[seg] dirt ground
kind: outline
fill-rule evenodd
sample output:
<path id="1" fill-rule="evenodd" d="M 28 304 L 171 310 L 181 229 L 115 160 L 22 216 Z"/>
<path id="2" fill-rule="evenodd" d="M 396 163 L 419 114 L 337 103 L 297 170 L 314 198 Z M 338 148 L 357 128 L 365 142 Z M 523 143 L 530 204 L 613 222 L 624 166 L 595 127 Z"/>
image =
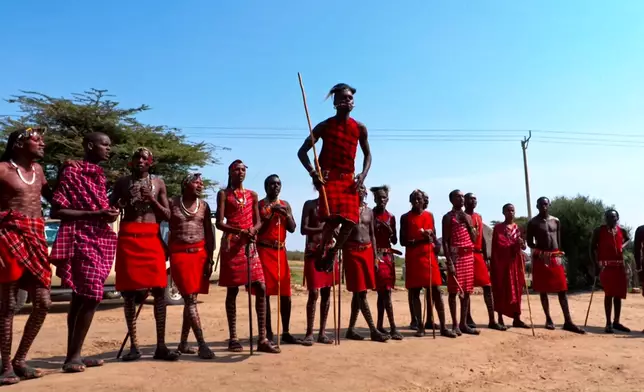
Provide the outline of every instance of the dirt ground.
<path id="1" fill-rule="evenodd" d="M 207 362 L 185 354 L 178 363 L 163 363 L 151 359 L 155 337 L 152 307 L 147 305 L 141 314 L 138 329 L 145 356 L 137 363 L 123 363 L 113 360 L 126 332 L 120 301 L 108 301 L 101 306 L 88 337 L 84 355 L 105 358 L 105 367 L 89 369 L 80 374 L 63 374 L 59 372 L 65 350 L 67 305 L 56 303 L 30 353 L 31 364 L 46 369 L 47 375 L 43 379 L 23 382 L 5 389 L 12 391 L 116 391 L 234 391 L 550 391 L 640 391 L 644 378 L 640 365 L 643 350 L 644 298 L 638 294 L 630 294 L 623 309 L 622 323 L 635 330 L 631 335 L 604 335 L 603 293 L 594 296 L 587 336 L 578 336 L 560 330 L 550 331 L 543 330 L 544 316 L 537 296 L 532 296 L 531 300 L 537 337 L 532 337 L 530 330 L 491 331 L 483 328 L 480 337 L 466 336 L 455 339 L 436 337 L 413 338 L 411 331 L 405 330 L 405 341 L 383 343 L 342 341 L 340 346 L 282 346 L 282 354 L 231 354 L 224 351 L 228 335 L 224 306 L 224 290 L 212 285 L 211 294 L 203 297 L 200 310 L 207 340 L 216 352 L 217 359 Z M 291 332 L 301 335 L 305 328 L 305 292 L 295 289 Z M 167 341 L 175 348 L 179 338 L 182 308 L 174 306 L 168 310 Z M 394 295 L 397 323 L 407 327 L 409 320 L 406 290 L 399 290 Z M 589 294 L 571 296 L 570 303 L 575 321 L 583 325 Z M 245 294 L 238 298 L 238 329 L 241 338 L 248 335 L 247 298 Z M 473 297 L 473 316 L 480 324 L 487 319 L 482 295 Z M 343 291 L 343 331 L 348 322 L 350 294 Z M 556 297 L 551 296 L 552 314 L 559 327 L 563 320 Z M 21 334 L 27 315 L 23 313 L 16 318 L 14 333 Z M 528 306 L 523 298 L 524 320 L 528 322 Z M 372 293 L 369 300 L 375 314 L 376 294 Z M 358 326 L 367 327 L 361 317 Z M 243 339 L 244 348 L 248 351 L 248 341 Z M 333 320 L 330 316 L 328 325 L 332 328 Z M 14 338 L 14 351 L 18 341 Z"/>

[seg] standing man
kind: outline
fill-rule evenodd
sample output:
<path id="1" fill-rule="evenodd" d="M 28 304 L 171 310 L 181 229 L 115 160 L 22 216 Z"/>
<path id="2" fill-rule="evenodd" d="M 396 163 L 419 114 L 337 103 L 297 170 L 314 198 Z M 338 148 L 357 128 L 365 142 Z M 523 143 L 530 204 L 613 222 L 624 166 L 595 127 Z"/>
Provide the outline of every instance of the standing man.
<path id="1" fill-rule="evenodd" d="M 449 199 L 452 205 L 452 210 L 443 216 L 442 220 L 443 248 L 448 269 L 448 286 L 450 311 L 453 323 L 453 330 L 459 336 L 463 333 L 477 336 L 480 332 L 476 329 L 469 327 L 466 322 L 470 302 L 470 298 L 474 284 L 474 259 L 473 252 L 476 235 L 471 217 L 463 211 L 464 201 L 464 194 L 459 190 L 453 190 L 449 195 Z M 461 303 L 460 322 L 457 327 L 456 297 L 459 292 L 462 294 Z"/>
<path id="2" fill-rule="evenodd" d="M 605 212 L 605 224 L 595 229 L 591 240 L 590 257 L 593 264 L 594 277 L 599 271 L 599 276 L 605 295 L 604 304 L 606 316 L 606 323 L 605 332 L 611 334 L 615 330 L 627 333 L 631 330 L 620 323 L 622 299 L 626 299 L 628 285 L 622 247 L 630 240 L 628 232 L 618 225 L 619 215 L 616 210 L 611 209 Z M 612 304 L 614 303 L 615 313 L 614 321 L 611 323 Z"/>
<path id="3" fill-rule="evenodd" d="M 390 325 L 390 335 L 393 340 L 402 340 L 403 337 L 397 330 L 394 318 L 394 313 L 391 295 L 396 281 L 394 254 L 392 246 L 398 243 L 396 231 L 396 218 L 386 208 L 389 198 L 389 187 L 385 185 L 382 186 L 369 188 L 373 194 L 376 207 L 373 209 L 375 238 L 376 242 L 377 256 L 379 263 L 376 273 L 376 289 L 378 294 L 377 307 L 378 314 L 377 321 L 377 328 L 382 334 L 387 334 L 383 326 L 385 309 Z"/>
<path id="4" fill-rule="evenodd" d="M 643 226 L 639 226 L 636 230 L 634 238 L 634 255 L 636 267 L 636 271 L 638 275 L 639 282 L 642 289 L 642 294 L 644 297 L 644 273 L 642 269 L 643 264 L 644 248 L 644 224 Z"/>
<path id="5" fill-rule="evenodd" d="M 215 242 L 211 219 L 211 210 L 207 202 L 201 199 L 203 188 L 203 181 L 200 173 L 186 175 L 181 185 L 182 194 L 172 199 L 170 206 L 171 214 L 169 225 L 170 230 L 169 243 L 171 271 L 172 278 L 184 300 L 184 306 L 181 338 L 178 349 L 179 353 L 192 354 L 197 353 L 201 359 L 213 359 L 215 355 L 205 342 L 197 305 L 197 294 L 208 294 L 210 285 L 209 280 L 213 270 L 213 256 L 215 248 Z M 187 341 L 190 329 L 192 329 L 198 344 L 198 352 L 190 348 Z"/>
<path id="6" fill-rule="evenodd" d="M 372 158 L 368 141 L 368 133 L 365 126 L 349 116 L 354 106 L 353 97 L 357 90 L 345 83 L 334 85 L 327 97 L 332 94 L 336 115 L 318 124 L 312 131 L 312 139 L 307 137 L 298 152 L 298 158 L 311 177 L 318 191 L 325 190 L 326 202 L 322 193 L 320 195 L 320 215 L 326 223 L 322 238 L 323 246 L 319 248 L 320 263 L 318 270 L 331 271 L 336 255 L 350 236 L 353 228 L 360 220 L 360 201 L 357 190 L 363 185 L 371 165 Z M 324 140 L 319 159 L 319 163 L 322 173 L 318 173 L 308 157 L 308 152 L 319 139 Z M 363 168 L 361 174 L 355 175 L 355 161 L 358 142 L 364 155 Z M 331 243 L 335 229 L 341 226 L 334 247 Z M 328 251 L 324 254 L 326 247 Z"/>
<path id="7" fill-rule="evenodd" d="M 243 349 L 237 336 L 236 325 L 236 299 L 239 292 L 239 286 L 246 286 L 254 291 L 256 296 L 255 306 L 259 331 L 258 342 L 258 351 L 269 353 L 280 353 L 280 349 L 273 346 L 272 342 L 266 337 L 266 289 L 262 267 L 255 244 L 257 233 L 262 224 L 258 206 L 258 197 L 256 192 L 244 188 L 243 184 L 246 174 L 247 166 L 240 160 L 234 160 L 229 167 L 227 187 L 218 191 L 217 198 L 216 227 L 223 232 L 222 247 L 220 251 L 221 267 L 219 285 L 227 288 L 226 303 L 225 303 L 230 335 L 228 350 L 232 352 L 241 352 Z M 249 272 L 247 267 L 250 263 L 250 283 L 248 280 Z M 248 248 L 249 254 L 248 258 L 246 252 Z"/>
<path id="8" fill-rule="evenodd" d="M 561 226 L 558 218 L 549 215 L 550 200 L 545 197 L 540 197 L 537 201 L 537 207 L 539 214 L 530 220 L 527 227 L 527 242 L 532 251 L 533 283 L 533 290 L 540 293 L 541 302 L 546 316 L 546 329 L 554 330 L 555 326 L 550 315 L 548 293 L 557 293 L 565 320 L 563 330 L 584 335 L 585 331 L 574 324 L 571 318 L 567 296 L 567 282 L 562 259 L 564 253 L 560 250 L 561 240 Z"/>
<path id="9" fill-rule="evenodd" d="M 514 318 L 512 326 L 516 328 L 531 328 L 521 320 L 521 300 L 525 286 L 524 257 L 523 250 L 527 249 L 518 226 L 514 221 L 515 215 L 515 207 L 511 204 L 505 204 L 502 209 L 505 220 L 495 225 L 492 240 L 491 267 L 492 288 L 495 300 L 495 309 L 498 314 L 498 323 L 504 327 L 503 316 Z"/>
<path id="10" fill-rule="evenodd" d="M 375 288 L 375 269 L 378 262 L 376 253 L 373 212 L 366 204 L 367 190 L 363 184 L 358 189 L 361 202 L 359 223 L 354 228 L 349 239 L 342 250 L 345 273 L 346 289 L 353 293 L 349 326 L 346 333 L 346 338 L 353 340 L 363 340 L 365 339 L 354 330 L 358 315 L 361 310 L 370 330 L 371 340 L 385 343 L 391 336 L 380 333 L 374 324 L 367 299 L 367 291 Z"/>
<path id="11" fill-rule="evenodd" d="M 138 290 L 151 290 L 154 299 L 154 315 L 156 323 L 157 343 L 154 359 L 169 361 L 179 360 L 180 353 L 168 349 L 165 340 L 166 311 L 165 288 L 167 284 L 166 261 L 166 252 L 159 231 L 159 222 L 170 220 L 170 212 L 165 183 L 162 179 L 151 176 L 149 172 L 153 162 L 152 152 L 144 147 L 139 147 L 133 154 L 130 163 L 131 175 L 117 179 L 111 198 L 111 204 L 119 206 L 123 212 L 118 237 L 115 271 L 116 275 L 116 289 L 121 292 L 124 299 L 124 311 L 131 344 L 129 353 L 122 357 L 122 361 L 133 361 L 141 358 L 136 327 L 136 312 L 135 299 Z"/>
<path id="12" fill-rule="evenodd" d="M 110 207 L 107 195 L 105 174 L 99 164 L 108 160 L 111 150 L 111 142 L 108 136 L 102 133 L 95 132 L 84 136 L 83 143 L 85 157 L 77 167 L 66 167 L 62 172 L 52 202 L 51 217 L 62 219 L 50 256 L 51 263 L 57 267 L 56 273 L 61 279 L 62 284 L 72 290 L 72 297 L 67 318 L 68 332 L 67 352 L 62 371 L 69 373 L 76 373 L 84 371 L 86 367 L 102 366 L 103 360 L 82 358 L 81 351 L 96 310 L 103 298 L 104 284 L 112 268 L 116 250 L 116 236 L 109 224 L 118 218 L 119 210 Z"/>
<path id="13" fill-rule="evenodd" d="M 494 315 L 494 303 L 490 277 L 488 269 L 489 259 L 488 261 L 487 244 L 484 235 L 484 227 L 481 215 L 473 211 L 477 206 L 477 198 L 472 192 L 465 194 L 465 213 L 470 216 L 473 224 L 473 228 L 475 235 L 473 256 L 474 254 L 474 287 L 483 287 L 484 299 L 488 312 L 489 322 L 487 328 L 502 331 L 508 329 L 496 323 Z M 475 329 L 476 325 L 471 316 L 471 305 L 468 309 L 468 314 L 467 323 L 470 328 Z"/>
<path id="14" fill-rule="evenodd" d="M 301 234 L 306 236 L 305 257 L 304 275 L 305 279 L 305 283 L 308 290 L 307 311 L 307 326 L 306 335 L 303 341 L 303 345 L 308 346 L 312 346 L 314 342 L 313 333 L 313 325 L 315 320 L 316 304 L 318 299 L 321 295 L 320 310 L 320 325 L 317 342 L 323 344 L 333 344 L 336 340 L 328 338 L 325 331 L 330 305 L 331 286 L 340 284 L 340 273 L 337 258 L 334 263 L 335 275 L 335 283 L 333 279 L 334 272 L 320 272 L 315 269 L 315 255 L 320 245 L 324 224 L 319 217 L 319 199 L 305 201 L 303 208 L 301 222 Z"/>
<path id="15" fill-rule="evenodd" d="M 266 178 L 264 184 L 266 195 L 258 204 L 262 225 L 259 230 L 257 238 L 257 248 L 263 270 L 266 287 L 266 318 L 267 338 L 273 342 L 273 336 L 270 305 L 270 295 L 277 295 L 281 306 L 281 318 L 283 329 L 281 338 L 283 343 L 290 344 L 301 344 L 302 340 L 296 338 L 289 333 L 291 310 L 291 275 L 285 247 L 286 232 L 294 233 L 296 225 L 290 204 L 286 201 L 279 199 L 282 184 L 280 179 L 275 173 Z"/>
<path id="16" fill-rule="evenodd" d="M 410 211 L 401 216 L 401 229 L 400 233 L 401 245 L 405 246 L 405 256 L 406 274 L 405 285 L 411 294 L 414 319 L 418 320 L 416 337 L 421 337 L 425 335 L 425 328 L 432 328 L 433 318 L 433 310 L 429 305 L 433 301 L 439 317 L 441 335 L 452 338 L 456 337 L 455 333 L 447 329 L 445 325 L 445 310 L 440 288 L 442 281 L 438 264 L 435 245 L 437 241 L 433 214 L 425 210 L 424 192 L 415 189 L 409 196 L 411 207 Z M 424 287 L 428 309 L 426 320 L 422 320 L 422 314 L 423 310 L 419 295 Z M 428 295 L 430 289 L 432 296 Z"/>
<path id="17" fill-rule="evenodd" d="M 41 196 L 45 196 L 51 202 L 51 194 L 42 167 L 34 161 L 43 158 L 45 145 L 42 134 L 38 129 L 26 128 L 11 133 L 7 142 L 6 148 L 0 160 L 0 353 L 2 361 L 2 374 L 0 374 L 0 385 L 9 385 L 18 383 L 20 378 L 29 379 L 42 377 L 42 372 L 27 365 L 26 356 L 45 319 L 51 304 L 50 297 L 51 271 L 48 259 L 41 203 Z M 33 301 L 32 313 L 26 322 L 22 338 L 15 356 L 12 361 L 11 354 L 13 334 L 13 321 L 16 310 L 18 289 L 26 289 Z"/>

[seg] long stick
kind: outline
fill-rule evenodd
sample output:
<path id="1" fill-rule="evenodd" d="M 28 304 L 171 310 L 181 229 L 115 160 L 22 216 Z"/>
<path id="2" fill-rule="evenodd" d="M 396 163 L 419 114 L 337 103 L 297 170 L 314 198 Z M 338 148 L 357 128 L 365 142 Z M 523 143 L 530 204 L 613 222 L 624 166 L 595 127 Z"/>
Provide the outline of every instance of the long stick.
<path id="1" fill-rule="evenodd" d="M 248 291 L 247 289 L 248 297 L 248 303 L 249 325 L 249 330 L 250 338 L 249 336 L 250 348 L 250 355 L 252 356 L 254 352 L 253 343 L 253 324 L 252 307 L 251 290 L 252 286 L 251 277 L 251 255 L 250 257 L 251 252 L 250 248 L 252 244 L 250 242 L 246 244 L 245 250 L 247 261 L 247 273 Z"/>
<path id="2" fill-rule="evenodd" d="M 530 301 L 530 297 L 529 290 L 527 282 L 526 282 L 525 286 L 528 305 L 529 311 L 529 315 L 531 326 L 533 337 L 536 337 L 532 315 Z M 525 255 L 522 251 L 521 253 L 522 267 L 522 271 L 525 281 Z"/>
<path id="3" fill-rule="evenodd" d="M 313 134 L 313 127 L 310 118 L 306 96 L 301 75 L 298 71 L 298 79 L 301 90 L 304 107 L 310 134 L 310 138 L 313 152 L 315 169 L 317 172 L 320 183 L 320 196 L 328 214 L 330 213 L 328 201 L 324 185 L 316 148 L 315 145 L 315 138 Z M 335 269 L 333 269 L 332 278 L 334 283 L 332 287 L 333 295 L 334 331 L 336 331 L 336 344 L 338 344 L 339 338 L 339 333 L 337 325 L 336 304 L 335 274 Z M 326 244 L 322 244 L 321 246 L 326 246 Z"/>
<path id="4" fill-rule="evenodd" d="M 280 259 L 281 249 L 279 243 L 279 239 L 278 241 L 277 264 L 277 280 L 278 285 L 277 306 L 277 345 L 280 349 L 280 334 L 281 312 L 281 276 Z M 281 233 L 281 220 L 278 215 L 277 228 L 278 233 Z"/>
<path id="5" fill-rule="evenodd" d="M 432 269 L 431 259 L 432 261 L 431 254 L 432 250 L 430 246 L 430 254 L 429 277 L 430 282 L 429 289 L 429 307 L 428 311 L 430 315 L 430 319 L 432 326 L 432 335 L 434 340 L 436 337 L 435 331 L 435 327 L 433 311 L 433 296 L 432 292 L 433 290 Z"/>
<path id="6" fill-rule="evenodd" d="M 220 258 L 220 256 L 221 250 L 220 250 L 217 255 L 217 257 L 214 269 L 213 271 L 216 271 L 217 270 Z"/>
<path id="7" fill-rule="evenodd" d="M 335 345 L 339 345 L 339 333 L 337 320 L 336 305 L 336 284 L 335 286 L 336 281 L 335 260 L 334 258 L 332 266 L 332 278 L 333 286 L 332 284 L 333 306 L 333 310 L 334 328 L 334 332 L 335 336 L 334 343 Z"/>
<path id="8" fill-rule="evenodd" d="M 584 328 L 586 328 L 592 303 L 594 293 L 596 286 L 597 280 L 597 276 L 595 276 L 594 281 L 592 288 L 591 295 L 588 307 L 587 312 L 585 319 Z"/>
<path id="9" fill-rule="evenodd" d="M 340 283 L 338 291 L 338 313 L 337 336 L 337 344 L 340 345 L 340 341 L 341 333 L 340 334 L 342 317 L 341 308 L 341 301 L 342 285 L 341 281 L 342 273 L 342 263 L 343 253 L 340 249 L 338 259 L 338 272 L 340 276 Z M 335 286 L 335 281 L 333 283 Z M 335 271 L 335 264 L 334 269 Z"/>
<path id="10" fill-rule="evenodd" d="M 128 331 L 117 354 L 116 359 L 119 359 L 130 336 L 130 333 L 128 329 Z M 137 320 L 144 304 L 145 300 L 146 299 L 144 299 L 139 306 L 136 313 L 135 317 L 135 321 Z M 147 298 L 147 294 L 146 292 L 146 296 Z"/>

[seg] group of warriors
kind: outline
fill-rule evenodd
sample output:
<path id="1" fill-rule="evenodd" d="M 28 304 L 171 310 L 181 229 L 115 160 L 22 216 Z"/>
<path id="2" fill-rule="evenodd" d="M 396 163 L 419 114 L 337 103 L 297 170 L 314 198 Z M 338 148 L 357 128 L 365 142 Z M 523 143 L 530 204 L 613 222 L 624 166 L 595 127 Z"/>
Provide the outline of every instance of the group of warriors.
<path id="1" fill-rule="evenodd" d="M 304 278 L 308 292 L 306 333 L 302 340 L 290 333 L 291 299 L 291 278 L 285 246 L 286 235 L 297 230 L 290 203 L 279 198 L 282 185 L 278 175 L 265 178 L 265 198 L 244 187 L 247 166 L 239 159 L 228 166 L 228 183 L 217 193 L 216 226 L 222 232 L 219 285 L 227 288 L 225 306 L 229 329 L 228 351 L 244 351 L 237 334 L 237 297 L 242 286 L 254 297 L 258 329 L 257 351 L 279 354 L 271 321 L 270 296 L 277 296 L 282 330 L 277 337 L 283 344 L 334 344 L 339 340 L 337 325 L 334 337 L 326 335 L 327 320 L 334 291 L 344 273 L 347 290 L 352 293 L 347 339 L 364 340 L 355 327 L 360 312 L 365 317 L 373 341 L 401 340 L 395 321 L 391 295 L 396 281 L 395 244 L 405 247 L 405 279 L 413 328 L 420 338 L 430 329 L 450 338 L 480 334 L 471 316 L 470 301 L 474 287 L 482 287 L 491 329 L 505 331 L 504 317 L 510 317 L 514 328 L 530 328 L 521 318 L 521 299 L 525 289 L 525 249 L 531 248 L 533 290 L 539 292 L 548 330 L 556 328 L 549 312 L 548 293 L 557 293 L 565 317 L 563 330 L 583 334 L 584 330 L 573 324 L 569 309 L 559 220 L 548 213 L 550 202 L 545 196 L 536 201 L 539 214 L 529 221 L 525 234 L 514 221 L 515 211 L 513 204 L 503 206 L 504 221 L 495 225 L 490 245 L 484 239 L 482 217 L 476 213 L 476 195 L 455 190 L 448 195 L 453 208 L 440 219 L 443 237 L 439 247 L 434 216 L 428 209 L 430 197 L 419 189 L 409 194 L 410 211 L 401 216 L 399 235 L 395 216 L 386 209 L 389 198 L 388 186 L 372 187 L 376 207 L 367 208 L 365 180 L 372 160 L 366 127 L 350 117 L 355 89 L 343 83 L 331 88 L 336 115 L 315 126 L 297 154 L 318 191 L 318 198 L 304 203 L 299 231 L 306 236 Z M 214 357 L 204 338 L 197 306 L 197 295 L 208 293 L 215 248 L 210 206 L 200 197 L 204 186 L 200 173 L 187 175 L 181 185 L 181 194 L 169 200 L 163 179 L 150 175 L 154 154 L 147 148 L 136 149 L 130 163 L 131 174 L 117 180 L 108 198 L 106 177 L 99 164 L 109 159 L 111 142 L 105 133 L 89 133 L 83 138 L 84 160 L 63 162 L 55 188 L 51 189 L 37 160 L 44 158 L 44 133 L 35 127 L 12 132 L 0 162 L 0 353 L 2 361 L 1 386 L 43 376 L 41 371 L 27 365 L 26 356 L 50 308 L 51 263 L 65 286 L 73 290 L 68 316 L 67 352 L 62 370 L 71 373 L 102 365 L 104 361 L 80 355 L 95 312 L 102 299 L 105 281 L 115 261 L 116 289 L 122 293 L 130 347 L 121 360 L 130 362 L 141 358 L 136 325 L 136 297 L 142 289 L 153 296 L 157 343 L 153 359 L 175 361 L 183 354 L 195 354 L 206 360 Z M 627 284 L 622 248 L 630 237 L 619 225 L 617 211 L 606 212 L 606 222 L 593 233 L 591 256 L 605 292 L 606 332 L 629 330 L 620 323 L 621 300 L 626 297 Z M 177 350 L 170 350 L 165 341 L 166 304 L 164 294 L 167 281 L 165 262 L 169 256 L 172 277 L 185 301 L 180 341 Z M 27 290 L 34 304 L 16 353 L 12 358 L 13 323 L 18 289 Z M 40 197 L 51 203 L 51 217 L 62 220 L 58 235 L 48 255 Z M 440 250 L 445 255 L 450 326 L 447 322 L 441 289 L 443 283 L 438 258 Z M 644 226 L 635 233 L 635 258 L 641 274 Z M 373 319 L 366 295 L 372 290 L 377 292 L 377 321 Z M 158 234 L 161 221 L 169 222 L 170 234 L 167 246 Z M 320 138 L 323 142 L 321 152 L 312 165 L 308 153 Z M 358 144 L 365 156 L 361 173 L 354 174 Z M 320 312 L 318 335 L 313 334 L 318 299 Z M 197 350 L 188 345 L 190 330 L 197 340 Z M 118 236 L 109 226 L 121 216 Z M 435 325 L 433 308 L 437 312 L 439 324 Z M 385 314 L 389 322 L 389 330 L 384 328 Z"/>

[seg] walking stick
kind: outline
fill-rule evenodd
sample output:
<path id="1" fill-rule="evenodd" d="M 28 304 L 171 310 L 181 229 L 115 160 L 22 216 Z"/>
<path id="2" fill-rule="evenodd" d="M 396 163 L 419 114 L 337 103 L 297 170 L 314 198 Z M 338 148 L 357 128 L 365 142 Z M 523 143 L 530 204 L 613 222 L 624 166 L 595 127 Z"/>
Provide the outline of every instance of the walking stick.
<path id="1" fill-rule="evenodd" d="M 328 201 L 324 185 L 322 184 L 323 179 L 318 158 L 317 151 L 315 145 L 315 139 L 313 133 L 313 129 L 310 118 L 303 81 L 300 73 L 298 72 L 299 85 L 300 85 L 302 96 L 305 112 L 307 119 L 314 160 L 315 169 L 317 172 L 320 183 L 320 196 L 328 214 L 330 213 Z M 333 303 L 334 325 L 334 329 L 336 332 L 336 343 L 337 345 L 339 340 L 336 315 L 336 301 L 335 278 L 335 270 L 334 268 L 332 276 L 333 282 L 332 290 L 333 292 Z M 326 244 L 322 244 L 321 246 L 326 246 Z"/>
<path id="2" fill-rule="evenodd" d="M 216 261 L 215 266 L 213 271 L 216 271 L 217 270 L 220 258 L 221 248 L 219 252 L 218 252 Z"/>
<path id="3" fill-rule="evenodd" d="M 340 249 L 338 259 L 338 272 L 340 276 L 340 283 L 338 293 L 338 311 L 337 336 L 337 345 L 340 345 L 340 340 L 341 332 L 340 334 L 341 326 L 341 299 L 342 285 L 341 281 L 342 273 L 342 263 L 343 253 Z M 334 262 L 334 271 L 335 269 L 335 260 Z M 333 283 L 335 286 L 335 281 Z"/>
<path id="4" fill-rule="evenodd" d="M 251 251 L 251 244 L 252 243 L 248 242 L 245 248 L 245 252 L 247 260 L 247 265 L 248 291 L 247 289 L 248 295 L 248 300 L 249 322 L 249 332 L 250 336 L 249 340 L 250 348 L 250 355 L 252 356 L 254 352 L 253 343 L 253 321 L 252 310 L 251 287 L 251 255 L 250 257 Z"/>
<path id="5" fill-rule="evenodd" d="M 128 340 L 130 336 L 130 333 L 128 329 L 128 331 L 117 354 L 116 359 L 120 359 L 121 355 Z M 144 299 L 139 306 L 136 313 L 135 317 L 135 321 L 137 320 L 145 301 L 145 299 Z M 148 293 L 146 291 L 146 298 Z"/>
<path id="6" fill-rule="evenodd" d="M 281 251 L 279 243 L 279 236 L 278 238 L 278 242 L 277 263 L 277 276 L 278 284 L 277 307 L 277 345 L 280 349 L 280 333 L 281 311 L 281 279 L 280 257 Z M 281 220 L 278 215 L 277 227 L 278 229 L 278 237 L 281 232 Z"/>
<path id="7" fill-rule="evenodd" d="M 436 338 L 435 329 L 435 325 L 433 315 L 433 294 L 432 296 L 433 287 L 432 273 L 431 254 L 432 250 L 430 246 L 430 254 L 429 277 L 430 282 L 429 289 L 429 307 L 427 311 L 428 311 L 430 315 L 430 319 L 432 326 L 432 334 L 434 340 Z M 424 299 L 426 302 L 426 299 L 427 295 L 426 294 Z M 423 317 L 423 323 L 425 318 L 426 317 Z"/>
<path id="8" fill-rule="evenodd" d="M 592 303 L 594 293 L 596 286 L 597 280 L 597 276 L 595 276 L 594 281 L 592 288 L 591 295 L 588 307 L 587 312 L 585 319 L 584 328 L 586 328 Z"/>
<path id="9" fill-rule="evenodd" d="M 532 333 L 533 337 L 537 337 L 536 336 L 534 329 L 534 324 L 533 322 L 531 309 L 529 289 L 526 281 L 525 288 L 529 311 L 529 315 L 531 326 Z M 525 281 L 525 255 L 522 251 L 521 253 L 522 267 L 522 271 Z"/>

